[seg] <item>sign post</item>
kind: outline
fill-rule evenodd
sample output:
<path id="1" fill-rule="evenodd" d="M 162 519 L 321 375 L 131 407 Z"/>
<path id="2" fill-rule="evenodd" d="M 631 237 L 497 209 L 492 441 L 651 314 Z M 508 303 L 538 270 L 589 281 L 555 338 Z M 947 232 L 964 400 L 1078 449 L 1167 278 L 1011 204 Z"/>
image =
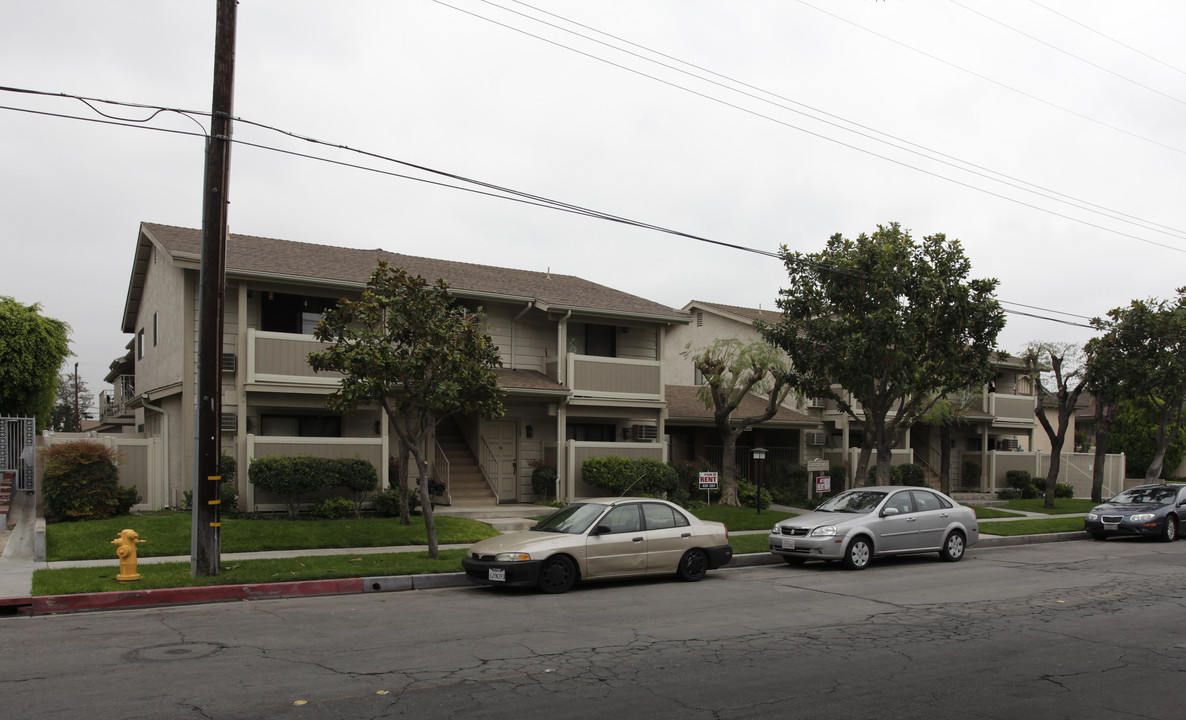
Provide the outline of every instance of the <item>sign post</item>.
<path id="1" fill-rule="evenodd" d="M 808 494 L 808 499 L 811 500 L 814 493 L 830 492 L 830 477 L 826 476 L 830 468 L 830 464 L 828 460 L 821 458 L 808 461 L 807 468 L 809 473 Z M 827 480 L 826 484 L 827 490 L 821 490 L 821 480 Z M 815 473 L 820 473 L 819 477 Z"/>
<path id="2" fill-rule="evenodd" d="M 718 473 L 714 472 L 701 472 L 699 475 L 699 487 L 707 491 L 707 499 L 709 504 L 711 504 L 711 491 L 718 488 Z"/>

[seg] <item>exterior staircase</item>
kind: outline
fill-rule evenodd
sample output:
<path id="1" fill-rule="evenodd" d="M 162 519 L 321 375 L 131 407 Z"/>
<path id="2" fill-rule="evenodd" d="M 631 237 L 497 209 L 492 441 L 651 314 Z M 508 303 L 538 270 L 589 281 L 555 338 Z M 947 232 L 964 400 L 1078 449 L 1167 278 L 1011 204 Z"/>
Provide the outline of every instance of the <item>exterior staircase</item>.
<path id="1" fill-rule="evenodd" d="M 498 505 L 498 499 L 486 481 L 475 457 L 457 427 L 451 421 L 438 426 L 436 434 L 437 443 L 448 461 L 449 473 L 450 498 L 452 507 L 493 506 Z M 444 479 L 438 471 L 438 480 Z"/>
<path id="2" fill-rule="evenodd" d="M 0 471 L 0 530 L 6 529 L 7 525 L 16 473 L 12 471 Z"/>

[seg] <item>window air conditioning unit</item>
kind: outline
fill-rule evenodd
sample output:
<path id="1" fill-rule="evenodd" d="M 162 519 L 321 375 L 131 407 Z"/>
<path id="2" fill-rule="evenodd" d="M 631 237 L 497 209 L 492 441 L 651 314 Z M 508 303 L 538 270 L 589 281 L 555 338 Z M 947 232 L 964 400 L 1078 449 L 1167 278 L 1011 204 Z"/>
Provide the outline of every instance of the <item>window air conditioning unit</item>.
<path id="1" fill-rule="evenodd" d="M 637 424 L 632 426 L 632 433 L 634 441 L 653 441 L 657 439 L 658 435 L 658 429 L 656 425 L 647 425 Z"/>
<path id="2" fill-rule="evenodd" d="M 224 431 L 237 431 L 237 413 L 231 412 L 225 412 L 221 414 L 220 428 Z"/>
<path id="3" fill-rule="evenodd" d="M 234 353 L 222 353 L 221 358 L 221 370 L 224 371 L 234 372 L 236 369 L 236 357 Z"/>
<path id="4" fill-rule="evenodd" d="M 807 434 L 807 444 L 814 446 L 821 446 L 825 445 L 827 438 L 826 433 L 818 431 L 809 431 Z"/>
<path id="5" fill-rule="evenodd" d="M 822 409 L 826 407 L 826 401 L 821 398 L 811 397 L 813 398 L 807 398 L 806 403 L 807 408 L 813 408 Z"/>

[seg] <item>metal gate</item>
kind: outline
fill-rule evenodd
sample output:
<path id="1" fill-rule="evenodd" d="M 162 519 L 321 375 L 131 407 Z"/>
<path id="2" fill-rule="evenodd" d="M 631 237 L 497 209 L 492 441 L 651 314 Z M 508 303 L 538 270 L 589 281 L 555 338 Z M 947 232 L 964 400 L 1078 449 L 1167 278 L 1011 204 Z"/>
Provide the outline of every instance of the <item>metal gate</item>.
<path id="1" fill-rule="evenodd" d="M 31 418 L 0 418 L 0 471 L 10 471 L 16 474 L 15 489 L 33 491 L 35 483 L 35 464 L 34 460 L 35 444 L 35 420 Z"/>

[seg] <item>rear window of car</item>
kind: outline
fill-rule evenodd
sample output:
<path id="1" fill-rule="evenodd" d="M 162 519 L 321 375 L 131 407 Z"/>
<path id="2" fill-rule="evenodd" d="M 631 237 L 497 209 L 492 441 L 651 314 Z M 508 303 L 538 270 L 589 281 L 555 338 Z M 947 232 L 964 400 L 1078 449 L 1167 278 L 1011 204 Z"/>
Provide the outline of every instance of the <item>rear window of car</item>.
<path id="1" fill-rule="evenodd" d="M 644 503 L 642 507 L 647 530 L 655 530 L 687 526 L 689 522 L 686 517 L 669 506 L 657 503 Z"/>

